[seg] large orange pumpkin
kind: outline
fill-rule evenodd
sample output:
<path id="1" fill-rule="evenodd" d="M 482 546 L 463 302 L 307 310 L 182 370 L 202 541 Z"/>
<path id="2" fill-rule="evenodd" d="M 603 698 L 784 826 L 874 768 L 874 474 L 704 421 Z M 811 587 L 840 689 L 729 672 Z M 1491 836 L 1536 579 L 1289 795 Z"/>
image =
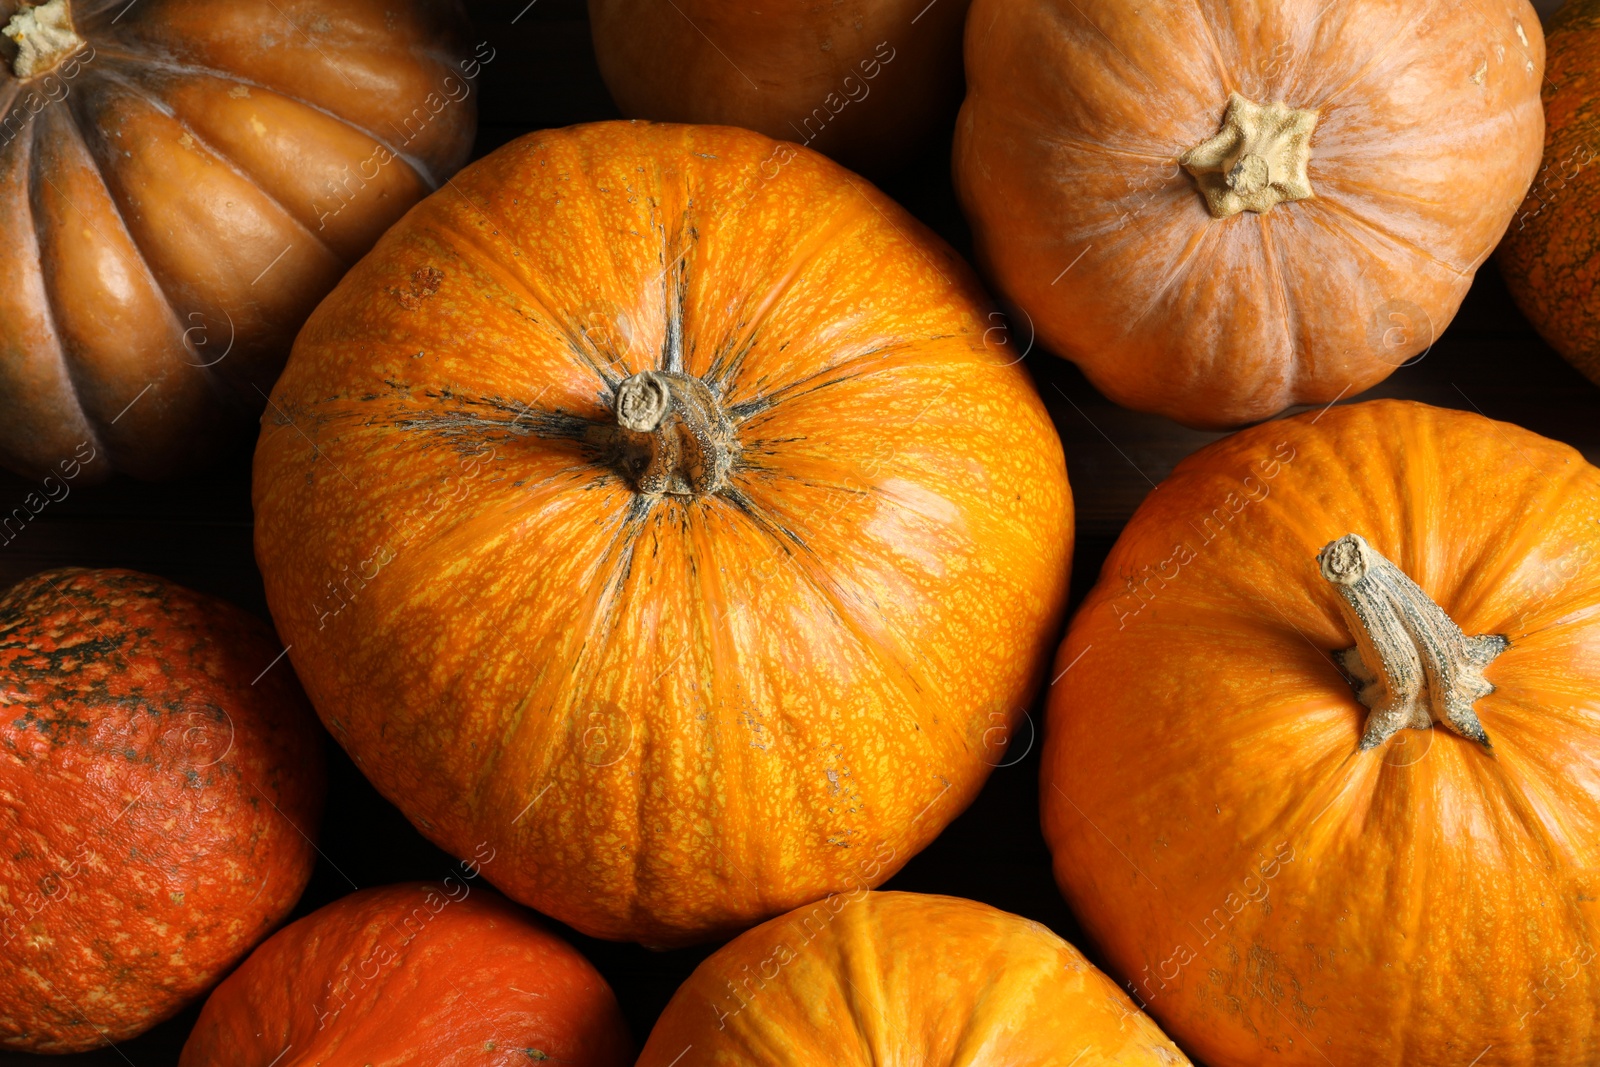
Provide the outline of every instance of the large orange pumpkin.
<path id="1" fill-rule="evenodd" d="M 1064 601 L 1072 512 L 1060 445 L 1036 392 L 986 313 L 985 297 L 957 256 L 894 203 L 822 156 L 747 131 L 616 122 L 529 135 L 476 164 L 395 227 L 322 306 L 302 334 L 264 422 L 255 467 L 256 544 L 269 602 L 316 708 L 372 781 L 442 847 L 462 856 L 486 840 L 501 856 L 487 876 L 510 895 L 593 935 L 666 944 L 723 934 L 834 891 L 883 881 L 971 801 L 1040 676 Z"/>
<path id="2" fill-rule="evenodd" d="M 496 857 L 486 850 L 466 870 L 439 883 L 413 883 L 359 891 L 304 917 L 267 940 L 211 995 L 183 1050 L 179 1067 L 522 1067 L 546 1062 L 584 1067 L 628 1067 L 634 1051 L 614 995 L 602 976 L 576 951 L 515 906 L 472 882 Z"/>
<path id="3" fill-rule="evenodd" d="M 127 1039 L 175 1013 L 221 977 L 290 911 L 310 878 L 323 785 L 321 734 L 268 626 L 232 607 L 155 578 L 129 572 L 67 569 L 43 573 L 18 584 L 0 602 L 0 1047 L 54 1053 L 84 1050 Z"/>
<path id="4" fill-rule="evenodd" d="M 618 105 L 626 116 L 664 121 L 737 125 L 816 149 L 852 167 L 875 174 L 893 171 L 949 124 L 961 100 L 961 35 L 969 0 L 788 0 L 764 5 L 738 0 L 589 0 L 589 14 L 599 68 Z"/>
<path id="5" fill-rule="evenodd" d="M 1343 1064 L 1500 1067 L 1592 1063 L 1600 1059 L 1600 970 L 1595 967 L 1600 878 L 1600 473 L 1569 447 L 1476 415 L 1386 400 L 1268 423 L 1213 444 L 1183 462 L 1131 519 L 1062 646 L 1050 702 L 1042 786 L 1044 821 L 1058 879 L 1080 919 L 1132 993 L 1195 1056 L 1214 1066 Z"/>
<path id="6" fill-rule="evenodd" d="M 1590 379 L 1600 384 L 1600 0 L 1570 0 L 1557 14 L 1548 36 L 1549 60 L 1543 92 L 1547 124 L 1543 163 L 1527 199 L 1511 225 L 1500 254 L 1501 268 L 1515 301 L 1546 340 Z"/>
<path id="7" fill-rule="evenodd" d="M 681 987 L 656 1024 L 639 1061 L 640 1067 L 670 1067 L 690 1063 L 703 1067 L 811 1067 L 821 1064 L 849 1067 L 902 1064 L 932 1067 L 1176 1067 L 1189 1061 L 1124 994 L 1074 948 L 1042 925 L 976 902 L 943 896 L 862 892 L 828 898 L 748 931 L 704 961 Z"/>
<path id="8" fill-rule="evenodd" d="M 1295 405 L 1359 393 L 1429 346 L 1452 319 L 1478 268 L 1498 242 L 1537 168 L 1543 129 L 1539 98 L 1544 49 L 1538 17 L 1525 0 L 1212 0 L 1154 5 L 1115 0 L 976 0 L 969 19 L 966 46 L 968 94 L 956 131 L 955 178 L 983 266 L 1048 347 L 1075 361 L 1102 392 L 1119 403 L 1204 427 L 1238 426 Z"/>
<path id="9" fill-rule="evenodd" d="M 468 56 L 456 0 L 52 0 L 39 4 L 0 2 L 0 369 L 0 465 L 37 476 L 52 474 L 82 448 L 100 457 L 84 474 L 98 480 L 118 469 L 145 478 L 170 476 L 206 464 L 251 426 L 305 316 L 389 225 L 466 161 L 475 129 L 475 76 L 489 52 Z"/>

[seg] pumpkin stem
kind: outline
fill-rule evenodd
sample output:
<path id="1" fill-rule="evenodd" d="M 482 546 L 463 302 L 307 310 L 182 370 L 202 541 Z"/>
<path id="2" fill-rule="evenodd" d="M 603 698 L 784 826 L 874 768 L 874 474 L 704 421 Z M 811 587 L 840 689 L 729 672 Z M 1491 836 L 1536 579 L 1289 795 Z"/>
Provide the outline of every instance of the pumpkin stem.
<path id="1" fill-rule="evenodd" d="M 1359 684 L 1358 699 L 1371 710 L 1360 749 L 1372 749 L 1403 728 L 1429 729 L 1434 721 L 1488 748 L 1490 743 L 1474 711 L 1474 701 L 1494 691 L 1483 669 L 1510 645 L 1501 635 L 1467 636 L 1413 580 L 1356 534 L 1348 534 L 1324 547 L 1318 556 L 1321 574 L 1341 592 L 1341 609 L 1358 644 L 1337 654 L 1344 669 Z"/>
<path id="2" fill-rule="evenodd" d="M 68 0 L 50 0 L 42 5 L 20 8 L 0 31 L 17 43 L 18 51 L 12 65 L 15 76 L 20 79 L 27 79 L 48 72 L 85 47 L 86 43 L 74 29 Z"/>
<path id="3" fill-rule="evenodd" d="M 1309 181 L 1310 139 L 1318 117 L 1316 109 L 1292 109 L 1281 103 L 1259 105 L 1233 92 L 1219 133 L 1186 152 L 1178 162 L 1193 175 L 1213 216 L 1220 219 L 1246 211 L 1265 213 L 1278 203 L 1308 198 L 1314 195 Z"/>
<path id="4" fill-rule="evenodd" d="M 614 405 L 617 423 L 622 432 L 623 466 L 639 492 L 651 495 L 668 494 L 695 496 L 718 491 L 725 483 L 738 449 L 737 435 L 715 396 L 699 378 L 670 371 L 643 371 L 622 381 L 616 389 Z"/>

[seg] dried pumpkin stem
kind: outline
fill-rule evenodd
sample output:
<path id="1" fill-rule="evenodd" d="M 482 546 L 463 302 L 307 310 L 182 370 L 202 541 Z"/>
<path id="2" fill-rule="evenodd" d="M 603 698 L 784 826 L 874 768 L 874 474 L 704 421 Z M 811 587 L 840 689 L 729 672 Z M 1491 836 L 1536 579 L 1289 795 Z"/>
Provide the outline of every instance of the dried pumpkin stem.
<path id="1" fill-rule="evenodd" d="M 16 78 L 26 79 L 47 73 L 84 48 L 87 42 L 74 29 L 69 0 L 49 0 L 45 4 L 19 9 L 0 31 L 16 43 L 18 51 L 12 65 Z"/>
<path id="2" fill-rule="evenodd" d="M 1483 675 L 1484 668 L 1509 645 L 1500 635 L 1467 636 L 1413 580 L 1356 534 L 1348 534 L 1326 546 L 1318 555 L 1321 574 L 1340 591 L 1342 611 L 1357 643 L 1355 647 L 1338 653 L 1343 667 L 1361 686 L 1357 698 L 1371 710 L 1360 748 L 1372 749 L 1403 728 L 1427 729 L 1434 721 L 1488 748 L 1490 743 L 1474 711 L 1475 701 L 1495 690 Z"/>
<path id="3" fill-rule="evenodd" d="M 1244 211 L 1264 213 L 1279 203 L 1313 197 L 1308 170 L 1311 154 L 1310 141 L 1319 115 L 1315 109 L 1294 109 L 1280 103 L 1259 105 L 1234 92 L 1230 97 L 1220 132 L 1186 152 L 1178 162 L 1193 175 L 1213 217 L 1226 218 Z"/>
<path id="4" fill-rule="evenodd" d="M 639 492 L 647 494 L 701 495 L 722 489 L 737 452 L 737 437 L 718 400 L 703 382 L 692 376 L 668 371 L 645 371 L 621 381 L 615 392 L 616 421 L 623 433 L 623 464 Z"/>

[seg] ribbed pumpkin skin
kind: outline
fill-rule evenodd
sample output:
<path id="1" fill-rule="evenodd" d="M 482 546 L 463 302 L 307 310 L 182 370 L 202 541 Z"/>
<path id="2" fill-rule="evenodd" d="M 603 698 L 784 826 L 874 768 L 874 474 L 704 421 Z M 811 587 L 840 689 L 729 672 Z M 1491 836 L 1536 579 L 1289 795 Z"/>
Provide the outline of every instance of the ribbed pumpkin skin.
<path id="1" fill-rule="evenodd" d="M 1154 5 L 1115 0 L 976 0 L 965 38 L 968 93 L 956 131 L 954 181 L 974 234 L 979 263 L 998 290 L 1026 313 L 1043 344 L 1078 364 L 1098 389 L 1120 404 L 1205 428 L 1237 427 L 1299 403 L 1322 403 L 1367 389 L 1432 343 L 1451 321 L 1479 266 L 1494 249 L 1536 172 L 1543 134 L 1539 92 L 1544 56 L 1539 20 L 1526 0 L 1213 0 Z M 1313 197 L 1215 219 L 1179 158 L 1217 133 L 1233 91 L 1259 104 L 1319 110 L 1308 171 Z"/>
<path id="2" fill-rule="evenodd" d="M 893 171 L 953 117 L 960 102 L 962 81 L 961 39 L 967 0 L 782 0 L 774 4 L 753 4 L 743 0 L 589 0 L 590 21 L 600 70 L 617 104 L 626 116 L 663 121 L 741 126 L 818 150 L 852 168 L 874 175 Z"/>
<path id="3" fill-rule="evenodd" d="M 703 962 L 679 990 L 656 1024 L 638 1063 L 642 1067 L 692 1063 L 708 1067 L 809 1067 L 823 1063 L 847 1067 L 904 1064 L 931 1067 L 1171 1067 L 1189 1062 L 1131 1000 L 1069 944 L 1039 924 L 970 900 L 921 894 L 858 892 L 818 902 L 750 930 Z"/>
<path id="4" fill-rule="evenodd" d="M 255 462 L 256 546 L 269 601 L 316 708 L 372 781 L 441 846 L 462 857 L 487 840 L 501 857 L 486 876 L 511 896 L 595 936 L 668 944 L 727 933 L 831 892 L 884 881 L 972 800 L 1041 675 L 1063 606 L 1073 526 L 1060 442 L 1026 374 L 987 319 L 983 294 L 957 256 L 889 199 L 819 155 L 735 129 L 608 123 L 529 135 L 476 164 L 401 222 L 331 295 L 302 333 L 264 424 Z M 657 367 L 706 380 L 743 446 L 723 490 L 694 497 L 640 493 L 595 441 L 616 423 L 612 397 L 624 378 Z"/>
<path id="5" fill-rule="evenodd" d="M 1600 1057 L 1600 974 L 1594 966 L 1600 877 L 1600 473 L 1572 449 L 1508 424 L 1412 403 L 1380 401 L 1269 423 L 1222 440 L 1185 460 L 1133 516 L 1071 628 L 1057 663 L 1070 669 L 1051 692 L 1042 785 L 1045 832 L 1065 895 L 1117 974 L 1178 1042 L 1212 1067 L 1332 1064 L 1501 1067 L 1593 1063 Z M 1475 703 L 1492 750 L 1445 729 L 1405 730 L 1366 752 L 1358 748 L 1367 714 L 1330 655 L 1355 643 L 1316 561 L 1320 548 L 1351 531 L 1368 539 L 1470 635 L 1500 634 L 1511 644 L 1484 672 L 1497 690 Z"/>
<path id="6" fill-rule="evenodd" d="M 0 285 L 0 466 L 43 477 L 88 441 L 104 459 L 85 468 L 84 478 L 103 479 L 117 469 L 146 479 L 174 476 L 209 463 L 253 425 L 301 323 L 341 276 L 401 214 L 466 161 L 476 126 L 476 71 L 455 0 L 86 0 L 67 0 L 75 28 L 88 45 L 82 59 L 23 80 L 13 74 L 16 45 L 0 37 Z M 20 9 L 19 0 L 0 0 L 0 26 Z"/>
<path id="7" fill-rule="evenodd" d="M 1518 305 L 1550 345 L 1593 381 L 1600 383 L 1600 60 L 1600 0 L 1569 0 L 1558 12 L 1548 34 L 1549 59 L 1543 93 L 1547 124 L 1543 164 L 1525 203 L 1510 227 L 1500 253 L 1501 270 Z"/>
<path id="8" fill-rule="evenodd" d="M 468 878 L 454 876 L 441 883 L 411 883 L 358 891 L 301 919 L 270 938 L 212 994 L 184 1048 L 179 1067 L 521 1067 L 540 1061 L 586 1067 L 628 1067 L 633 1049 L 616 1000 L 604 979 L 580 954 L 517 907 Z"/>
<path id="9" fill-rule="evenodd" d="M 322 735 L 291 674 L 282 664 L 261 674 L 282 650 L 268 626 L 236 609 L 156 578 L 127 571 L 69 569 L 43 573 L 16 585 L 0 599 L 0 918 L 0 1047 L 37 1052 L 75 1052 L 130 1038 L 178 1011 L 223 975 L 293 908 L 310 876 L 323 792 Z"/>

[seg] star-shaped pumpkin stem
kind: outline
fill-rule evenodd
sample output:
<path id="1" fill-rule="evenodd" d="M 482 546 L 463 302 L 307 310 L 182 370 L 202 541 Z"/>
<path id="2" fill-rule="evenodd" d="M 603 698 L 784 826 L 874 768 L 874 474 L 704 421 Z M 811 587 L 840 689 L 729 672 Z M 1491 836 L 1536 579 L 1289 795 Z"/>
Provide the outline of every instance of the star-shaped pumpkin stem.
<path id="1" fill-rule="evenodd" d="M 42 4 L 20 7 L 0 31 L 17 44 L 17 53 L 12 64 L 14 75 L 22 80 L 45 74 L 85 47 L 86 41 L 75 32 L 68 0 L 49 0 Z"/>
<path id="2" fill-rule="evenodd" d="M 1311 154 L 1310 140 L 1319 115 L 1315 109 L 1293 109 L 1281 103 L 1260 105 L 1233 92 L 1219 133 L 1186 152 L 1178 162 L 1193 175 L 1214 218 L 1226 218 L 1244 211 L 1264 213 L 1279 203 L 1313 197 L 1308 171 Z"/>
<path id="3" fill-rule="evenodd" d="M 1361 686 L 1357 698 L 1371 710 L 1360 748 L 1372 749 L 1403 728 L 1427 729 L 1436 722 L 1488 749 L 1490 742 L 1474 710 L 1475 701 L 1495 690 L 1483 674 L 1488 664 L 1509 646 L 1501 635 L 1467 636 L 1417 584 L 1358 535 L 1349 534 L 1327 545 L 1317 556 L 1323 577 L 1335 585 L 1341 596 L 1341 608 L 1357 644 L 1337 654 L 1344 669 Z"/>

